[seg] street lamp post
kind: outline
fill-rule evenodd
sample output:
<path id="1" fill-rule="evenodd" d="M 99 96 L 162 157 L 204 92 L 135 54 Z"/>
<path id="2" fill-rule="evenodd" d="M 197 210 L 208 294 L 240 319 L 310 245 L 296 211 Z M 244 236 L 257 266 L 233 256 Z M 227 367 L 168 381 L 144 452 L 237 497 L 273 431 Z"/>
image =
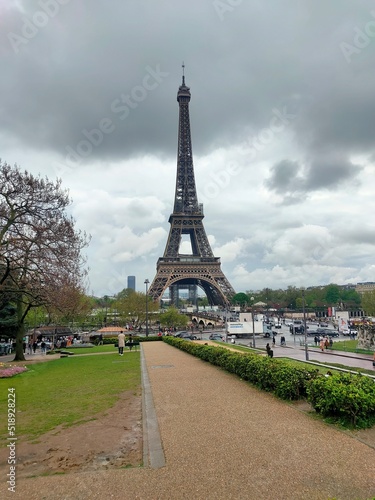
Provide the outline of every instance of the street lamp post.
<path id="1" fill-rule="evenodd" d="M 149 334 L 148 321 L 148 286 L 150 282 L 147 278 L 144 282 L 144 283 L 146 286 L 146 336 L 147 338 Z"/>
<path id="2" fill-rule="evenodd" d="M 304 327 L 305 345 L 305 360 L 308 361 L 309 359 L 308 349 L 307 336 L 306 320 L 305 301 L 305 292 L 303 288 L 302 292 L 303 304 L 303 319 Z"/>
<path id="3" fill-rule="evenodd" d="M 225 342 L 228 342 L 228 304 L 226 304 L 225 309 Z"/>
<path id="4" fill-rule="evenodd" d="M 253 345 L 254 350 L 256 346 L 255 341 L 255 332 L 254 315 L 254 306 L 253 301 L 254 303 L 254 297 L 251 297 L 252 305 L 252 327 Z"/>

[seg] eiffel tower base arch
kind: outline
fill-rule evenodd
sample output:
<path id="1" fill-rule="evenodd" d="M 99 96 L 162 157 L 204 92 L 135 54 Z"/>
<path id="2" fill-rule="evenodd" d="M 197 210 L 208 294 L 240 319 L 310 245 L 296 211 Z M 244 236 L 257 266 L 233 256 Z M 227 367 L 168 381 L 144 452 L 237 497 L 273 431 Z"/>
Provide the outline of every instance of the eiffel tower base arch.
<path id="1" fill-rule="evenodd" d="M 206 294 L 209 304 L 225 307 L 230 304 L 230 299 L 233 295 L 234 291 L 221 269 L 219 258 L 214 257 L 200 260 L 206 260 L 206 262 L 171 262 L 163 262 L 163 259 L 159 259 L 157 266 L 157 273 L 149 289 L 148 294 L 156 301 L 160 301 L 166 290 L 174 285 L 195 285 L 202 289 Z"/>

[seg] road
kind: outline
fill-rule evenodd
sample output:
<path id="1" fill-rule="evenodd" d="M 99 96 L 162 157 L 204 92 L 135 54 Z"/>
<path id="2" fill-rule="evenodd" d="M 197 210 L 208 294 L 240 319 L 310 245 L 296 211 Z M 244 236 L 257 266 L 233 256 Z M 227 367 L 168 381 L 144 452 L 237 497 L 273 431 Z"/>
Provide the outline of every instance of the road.
<path id="1" fill-rule="evenodd" d="M 373 356 L 335 351 L 326 350 L 323 352 L 311 346 L 314 344 L 314 337 L 307 336 L 308 347 L 308 357 L 310 362 L 320 363 L 320 362 L 344 365 L 349 368 L 361 368 L 374 371 L 375 376 L 375 368 L 373 365 Z M 275 347 L 273 347 L 275 358 L 280 357 L 286 357 L 302 361 L 306 360 L 306 354 L 304 341 L 305 339 L 304 335 L 292 335 L 289 331 L 289 327 L 283 325 L 282 328 L 277 330 Z M 255 337 L 255 347 L 261 349 L 265 349 L 267 343 L 272 344 L 272 338 L 266 338 L 259 335 Z M 242 339 L 238 338 L 234 340 L 236 344 L 248 347 L 253 347 L 253 338 Z M 347 336 L 339 335 L 341 336 L 333 338 L 333 342 L 339 342 L 348 340 Z M 202 340 L 208 340 L 211 332 L 204 332 L 202 335 Z M 280 339 L 283 335 L 286 340 L 286 346 L 280 346 Z M 225 335 L 224 330 L 216 331 L 215 332 Z M 316 324 L 310 328 L 316 328 Z"/>

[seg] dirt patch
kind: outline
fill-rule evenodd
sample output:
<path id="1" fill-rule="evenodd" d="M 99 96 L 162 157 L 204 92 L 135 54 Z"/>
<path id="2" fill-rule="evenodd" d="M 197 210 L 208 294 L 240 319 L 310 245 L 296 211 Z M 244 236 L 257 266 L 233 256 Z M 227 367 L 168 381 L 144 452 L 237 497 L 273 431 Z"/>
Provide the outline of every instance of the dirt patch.
<path id="1" fill-rule="evenodd" d="M 39 437 L 36 444 L 18 437 L 16 448 L 17 460 L 17 478 L 39 475 L 87 471 L 93 471 L 131 466 L 137 466 L 142 464 L 142 452 L 143 448 L 142 435 L 142 425 L 141 396 L 135 395 L 132 390 L 122 394 L 120 400 L 111 408 L 88 422 L 67 428 L 58 428 Z M 9 454 L 7 449 L 0 449 L 0 460 L 1 468 L 6 466 L 6 462 Z"/>

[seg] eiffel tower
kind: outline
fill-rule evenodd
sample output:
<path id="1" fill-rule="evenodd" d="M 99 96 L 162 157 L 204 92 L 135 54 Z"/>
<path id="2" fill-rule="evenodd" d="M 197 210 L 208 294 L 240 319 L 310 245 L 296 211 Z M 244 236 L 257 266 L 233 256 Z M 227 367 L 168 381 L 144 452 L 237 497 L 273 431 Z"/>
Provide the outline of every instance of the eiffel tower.
<path id="1" fill-rule="evenodd" d="M 185 77 L 183 70 L 182 83 L 177 94 L 177 100 L 179 104 L 179 127 L 177 171 L 175 197 L 173 213 L 169 216 L 170 230 L 163 257 L 159 258 L 157 264 L 157 272 L 147 294 L 156 301 L 160 301 L 165 291 L 169 288 L 171 303 L 177 305 L 179 289 L 188 289 L 190 297 L 196 292 L 197 287 L 203 289 L 210 305 L 219 305 L 224 307 L 228 305 L 231 297 L 236 293 L 221 270 L 220 258 L 214 256 L 203 225 L 203 204 L 198 203 L 194 173 L 189 114 L 190 90 L 185 84 Z M 183 235 L 189 235 L 190 239 L 192 254 L 180 254 L 179 250 Z"/>

